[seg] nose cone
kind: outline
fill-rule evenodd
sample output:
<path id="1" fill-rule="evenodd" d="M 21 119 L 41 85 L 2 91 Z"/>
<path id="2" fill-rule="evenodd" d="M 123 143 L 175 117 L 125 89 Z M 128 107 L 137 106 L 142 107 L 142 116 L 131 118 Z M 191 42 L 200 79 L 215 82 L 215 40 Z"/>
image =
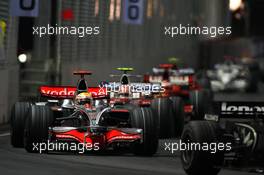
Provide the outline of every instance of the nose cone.
<path id="1" fill-rule="evenodd" d="M 72 109 L 74 105 L 72 100 L 68 99 L 64 99 L 63 102 L 62 107 L 68 109 Z"/>

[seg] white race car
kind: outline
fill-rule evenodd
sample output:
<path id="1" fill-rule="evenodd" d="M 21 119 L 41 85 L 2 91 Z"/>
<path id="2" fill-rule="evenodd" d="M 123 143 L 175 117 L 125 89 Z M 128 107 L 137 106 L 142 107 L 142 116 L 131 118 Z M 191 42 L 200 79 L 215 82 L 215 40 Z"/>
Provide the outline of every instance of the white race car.
<path id="1" fill-rule="evenodd" d="M 252 92 L 256 92 L 258 88 L 258 84 L 257 77 L 253 74 L 248 65 L 240 64 L 235 63 L 231 61 L 227 61 L 221 64 L 216 64 L 213 70 L 208 70 L 207 73 L 207 77 L 209 78 L 211 85 L 211 87 L 214 92 L 225 91 L 231 91 Z"/>

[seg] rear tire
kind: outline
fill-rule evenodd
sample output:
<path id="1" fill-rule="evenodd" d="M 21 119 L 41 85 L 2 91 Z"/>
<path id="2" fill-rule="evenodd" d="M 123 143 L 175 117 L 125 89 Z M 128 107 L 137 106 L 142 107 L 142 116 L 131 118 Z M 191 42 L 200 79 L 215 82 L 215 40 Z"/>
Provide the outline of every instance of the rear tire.
<path id="1" fill-rule="evenodd" d="M 171 97 L 172 105 L 173 106 L 172 111 L 173 109 L 174 124 L 175 130 L 173 135 L 174 137 L 178 137 L 181 136 L 185 123 L 185 116 L 184 107 L 184 103 L 182 99 L 183 98 L 177 97 Z"/>
<path id="2" fill-rule="evenodd" d="M 185 172 L 189 175 L 196 175 L 207 174 L 214 175 L 218 174 L 221 168 L 219 167 L 223 164 L 224 158 L 224 154 L 223 152 L 218 150 L 215 154 L 211 153 L 209 152 L 211 151 L 194 150 L 188 149 L 190 150 L 183 150 L 181 153 L 181 159 Z M 204 121 L 192 121 L 186 125 L 183 132 L 182 137 L 181 139 L 183 143 L 189 144 L 192 143 L 198 143 L 202 144 L 207 143 L 208 145 L 212 143 L 218 143 L 219 136 L 221 135 L 221 130 L 216 122 Z"/>
<path id="3" fill-rule="evenodd" d="M 53 122 L 53 113 L 48 106 L 40 106 L 32 105 L 29 111 L 29 115 L 27 118 L 26 125 L 24 133 L 24 143 L 25 149 L 29 152 L 33 152 L 35 153 L 39 151 L 34 149 L 33 144 L 42 143 L 47 143 L 48 137 L 48 128 L 52 126 Z"/>
<path id="4" fill-rule="evenodd" d="M 14 105 L 11 112 L 11 133 L 11 145 L 12 143 L 13 147 L 22 148 L 24 145 L 24 137 L 23 132 L 24 134 L 25 123 L 30 106 L 30 103 L 28 102 L 18 102 L 14 104 Z"/>
<path id="5" fill-rule="evenodd" d="M 131 126 L 134 128 L 138 128 L 143 129 L 143 142 L 141 143 L 135 143 L 133 147 L 133 150 L 135 155 L 146 156 L 151 156 L 157 152 L 158 144 L 158 135 L 157 124 L 155 121 L 151 108 L 145 107 L 136 107 L 132 110 L 131 121 Z"/>
<path id="6" fill-rule="evenodd" d="M 157 98 L 153 100 L 151 104 L 151 107 L 154 113 L 155 117 L 157 121 L 158 128 L 159 138 L 163 139 L 167 138 L 171 138 L 175 133 L 174 119 L 172 108 L 172 101 L 168 98 Z"/>
<path id="7" fill-rule="evenodd" d="M 210 110 L 212 110 L 212 104 L 213 96 L 211 91 L 209 90 L 205 90 L 205 89 L 203 90 L 199 90 L 191 91 L 190 94 L 190 101 L 193 106 L 193 115 L 192 119 L 195 120 L 203 120 L 206 113 L 211 112 Z"/>

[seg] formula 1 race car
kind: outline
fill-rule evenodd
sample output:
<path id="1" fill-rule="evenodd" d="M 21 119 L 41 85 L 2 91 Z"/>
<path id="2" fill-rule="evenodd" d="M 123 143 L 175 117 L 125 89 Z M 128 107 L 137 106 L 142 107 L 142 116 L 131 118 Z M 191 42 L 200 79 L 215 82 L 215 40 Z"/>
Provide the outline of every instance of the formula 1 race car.
<path id="1" fill-rule="evenodd" d="M 205 113 L 209 110 L 210 106 L 213 96 L 210 89 L 204 88 L 196 81 L 194 74 L 194 70 L 190 68 L 179 69 L 175 63 L 171 63 L 169 64 L 161 64 L 157 67 L 153 69 L 153 74 L 148 74 L 144 76 L 144 82 L 149 83 L 160 83 L 165 90 L 165 91 L 160 94 L 160 96 L 156 96 L 156 98 L 153 103 L 153 108 L 158 114 L 159 119 L 160 123 L 160 138 L 168 138 L 177 136 L 181 135 L 185 122 L 191 120 L 202 120 Z M 173 128 L 171 130 L 167 128 Z"/>
<path id="2" fill-rule="evenodd" d="M 222 167 L 238 168 L 246 171 L 263 172 L 264 162 L 264 131 L 263 127 L 264 123 L 263 121 L 264 113 L 264 102 L 218 102 L 216 103 L 218 114 L 206 114 L 205 117 L 206 121 L 192 121 L 185 126 L 181 140 L 184 145 L 185 143 L 185 148 L 181 153 L 181 159 L 185 172 L 190 175 L 195 175 L 206 174 L 217 175 Z"/>
<path id="3" fill-rule="evenodd" d="M 110 104 L 115 103 L 117 102 L 115 101 L 121 101 L 124 103 L 134 103 L 140 105 L 148 106 L 149 107 L 151 103 L 151 97 L 155 94 L 157 94 L 161 92 L 161 85 L 158 83 L 143 83 L 137 82 L 135 83 L 130 80 L 131 77 L 142 77 L 139 75 L 135 75 L 129 74 L 126 72 L 133 71 L 133 68 L 117 68 L 117 70 L 122 71 L 123 71 L 123 74 L 119 75 L 109 75 L 112 77 L 120 77 L 120 81 L 116 82 L 112 82 L 108 83 L 104 86 L 102 87 L 106 87 L 107 91 L 110 95 L 110 100 L 111 98 Z"/>
<path id="4" fill-rule="evenodd" d="M 100 87 L 88 88 L 84 75 L 91 75 L 90 71 L 78 71 L 73 74 L 81 76 L 76 87 L 62 86 L 44 86 L 40 87 L 41 96 L 47 97 L 48 101 L 31 103 L 27 102 L 19 102 L 15 104 L 12 111 L 11 124 L 11 142 L 14 147 L 23 147 L 29 152 L 39 152 L 38 146 L 48 145 L 47 149 L 51 143 L 56 151 L 72 151 L 63 149 L 68 148 L 72 148 L 73 144 L 83 144 L 87 148 L 94 151 L 103 150 L 125 148 L 131 148 L 136 155 L 150 156 L 156 153 L 158 142 L 156 131 L 156 125 L 152 115 L 151 109 L 144 105 L 136 105 L 132 103 L 128 103 L 121 105 L 117 105 L 120 101 L 113 102 L 107 93 L 106 88 Z M 51 151 L 49 149 L 45 151 Z"/>
<path id="5" fill-rule="evenodd" d="M 258 88 L 258 79 L 257 70 L 251 68 L 252 65 L 243 64 L 232 60 L 227 60 L 223 63 L 215 65 L 213 70 L 208 70 L 207 73 L 207 77 L 208 77 L 211 84 L 211 87 L 214 92 L 226 91 L 230 91 L 251 92 L 257 92 Z"/>

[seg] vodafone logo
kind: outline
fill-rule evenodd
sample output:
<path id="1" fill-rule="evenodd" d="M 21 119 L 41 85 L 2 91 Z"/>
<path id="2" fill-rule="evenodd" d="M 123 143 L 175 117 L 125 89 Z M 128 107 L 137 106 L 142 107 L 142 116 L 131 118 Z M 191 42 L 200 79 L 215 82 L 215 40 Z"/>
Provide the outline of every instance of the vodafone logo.
<path id="1" fill-rule="evenodd" d="M 55 87 L 54 88 L 50 87 L 41 87 L 40 90 L 41 94 L 45 96 L 60 96 L 73 97 L 75 93 L 76 89 L 74 88 L 65 88 L 67 87 L 63 88 Z"/>
<path id="2" fill-rule="evenodd" d="M 40 92 L 42 96 L 45 96 L 57 98 L 73 98 L 75 94 L 76 90 L 76 87 L 67 87 L 45 86 L 41 86 L 40 88 Z M 103 97 L 107 95 L 106 90 L 105 88 L 101 87 L 92 87 L 88 89 L 90 93 L 91 92 L 93 96 L 94 97 Z"/>

